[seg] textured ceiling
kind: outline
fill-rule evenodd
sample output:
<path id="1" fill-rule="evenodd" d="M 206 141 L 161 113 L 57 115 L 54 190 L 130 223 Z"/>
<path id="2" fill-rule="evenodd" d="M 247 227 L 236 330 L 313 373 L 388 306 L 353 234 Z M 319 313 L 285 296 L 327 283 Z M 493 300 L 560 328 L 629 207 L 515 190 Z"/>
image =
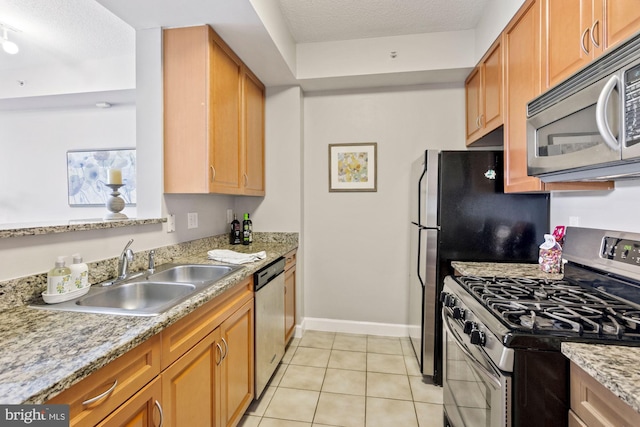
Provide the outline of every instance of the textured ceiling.
<path id="1" fill-rule="evenodd" d="M 464 30 L 475 28 L 484 7 L 488 0 L 279 0 L 281 9 L 288 23 L 291 34 L 298 43 L 345 40 L 365 38 Z"/>
<path id="2" fill-rule="evenodd" d="M 18 55 L 7 55 L 0 51 L 0 68 L 16 68 L 36 65 L 53 60 L 71 62 L 116 56 L 126 53 L 133 54 L 135 47 L 135 30 L 120 19 L 106 10 L 103 6 L 93 0 L 0 0 L 0 23 L 15 28 L 19 32 L 8 32 L 9 40 L 16 42 L 20 48 Z"/>

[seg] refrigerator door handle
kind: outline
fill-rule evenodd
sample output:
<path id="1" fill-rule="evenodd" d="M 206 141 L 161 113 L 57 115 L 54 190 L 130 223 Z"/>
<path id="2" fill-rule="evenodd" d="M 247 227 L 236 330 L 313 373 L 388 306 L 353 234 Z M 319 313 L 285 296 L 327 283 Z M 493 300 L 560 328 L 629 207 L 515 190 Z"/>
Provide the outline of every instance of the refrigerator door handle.
<path id="1" fill-rule="evenodd" d="M 420 270 L 421 265 L 422 253 L 421 255 L 422 237 L 422 233 L 423 229 L 421 226 L 418 230 L 418 240 L 417 257 L 418 257 L 416 265 L 417 269 L 417 276 L 423 289 L 424 289 L 425 285 L 423 278 L 421 276 L 421 268 Z"/>
<path id="2" fill-rule="evenodd" d="M 418 181 L 418 221 L 419 223 L 426 222 L 426 218 L 422 218 L 422 190 L 423 180 L 425 176 L 427 173 L 427 165 L 425 160 L 424 169 Z M 417 224 L 420 225 L 422 224 Z"/>

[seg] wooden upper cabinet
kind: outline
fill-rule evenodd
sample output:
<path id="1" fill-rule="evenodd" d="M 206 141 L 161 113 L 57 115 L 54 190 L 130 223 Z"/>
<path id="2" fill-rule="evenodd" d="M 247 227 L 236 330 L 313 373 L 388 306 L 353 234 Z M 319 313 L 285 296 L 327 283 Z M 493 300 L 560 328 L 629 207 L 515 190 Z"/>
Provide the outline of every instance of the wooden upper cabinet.
<path id="1" fill-rule="evenodd" d="M 596 18 L 592 0 L 565 0 L 561 1 L 547 0 L 542 0 L 543 7 L 542 34 L 544 89 L 551 87 L 562 81 L 587 64 L 602 50 L 602 38 L 599 31 L 602 27 L 601 13 Z"/>
<path id="2" fill-rule="evenodd" d="M 265 89 L 262 83 L 246 68 L 243 74 L 243 117 L 244 133 L 243 138 L 245 142 L 245 149 L 243 155 L 243 175 L 245 194 L 263 196 L 265 193 L 265 186 L 264 167 L 265 161 L 264 142 Z"/>
<path id="3" fill-rule="evenodd" d="M 208 26 L 167 29 L 163 31 L 164 112 L 164 193 L 213 193 L 255 195 L 264 195 L 264 87 L 222 39 Z"/>
<path id="4" fill-rule="evenodd" d="M 503 82 L 502 45 L 500 37 L 490 48 L 473 71 L 469 75 L 465 81 L 466 111 L 466 131 L 467 145 L 471 145 L 475 141 L 494 130 L 503 124 Z"/>
<path id="5" fill-rule="evenodd" d="M 610 48 L 631 36 L 640 30 L 640 5 L 638 0 L 600 0 L 604 1 L 605 31 L 604 40 L 605 48 Z"/>
<path id="6" fill-rule="evenodd" d="M 604 52 L 640 30 L 640 5 L 637 0 L 543 0 L 542 34 L 543 38 L 543 57 L 544 89 L 549 88 L 561 82 Z"/>
<path id="7" fill-rule="evenodd" d="M 527 176 L 526 110 L 526 103 L 540 93 L 541 86 L 540 69 L 540 22 L 541 0 L 527 0 L 506 28 L 503 34 L 505 70 L 505 120 L 504 145 L 505 157 L 504 168 L 505 192 L 517 192 L 544 191 L 544 185 L 538 178 Z"/>

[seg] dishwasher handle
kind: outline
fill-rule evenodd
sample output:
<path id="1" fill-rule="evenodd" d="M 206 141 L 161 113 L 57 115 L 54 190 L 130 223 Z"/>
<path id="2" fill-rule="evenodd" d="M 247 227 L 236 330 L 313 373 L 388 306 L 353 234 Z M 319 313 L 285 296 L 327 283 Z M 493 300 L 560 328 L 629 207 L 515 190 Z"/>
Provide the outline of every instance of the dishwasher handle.
<path id="1" fill-rule="evenodd" d="M 256 292 L 266 285 L 278 276 L 284 272 L 284 267 L 286 261 L 284 257 L 280 257 L 273 262 L 259 270 L 254 274 L 254 290 Z"/>

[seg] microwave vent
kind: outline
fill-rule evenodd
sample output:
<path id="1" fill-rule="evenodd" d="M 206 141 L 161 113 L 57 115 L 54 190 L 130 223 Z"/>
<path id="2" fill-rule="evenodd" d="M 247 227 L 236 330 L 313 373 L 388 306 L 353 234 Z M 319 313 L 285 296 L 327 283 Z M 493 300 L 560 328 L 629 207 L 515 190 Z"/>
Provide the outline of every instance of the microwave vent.
<path id="1" fill-rule="evenodd" d="M 616 71 L 640 57 L 640 32 L 609 52 L 608 52 L 585 67 L 566 80 L 550 89 L 546 92 L 529 102 L 527 106 L 527 117 L 531 117 L 571 95 L 585 88 L 603 78 L 612 74 Z"/>

